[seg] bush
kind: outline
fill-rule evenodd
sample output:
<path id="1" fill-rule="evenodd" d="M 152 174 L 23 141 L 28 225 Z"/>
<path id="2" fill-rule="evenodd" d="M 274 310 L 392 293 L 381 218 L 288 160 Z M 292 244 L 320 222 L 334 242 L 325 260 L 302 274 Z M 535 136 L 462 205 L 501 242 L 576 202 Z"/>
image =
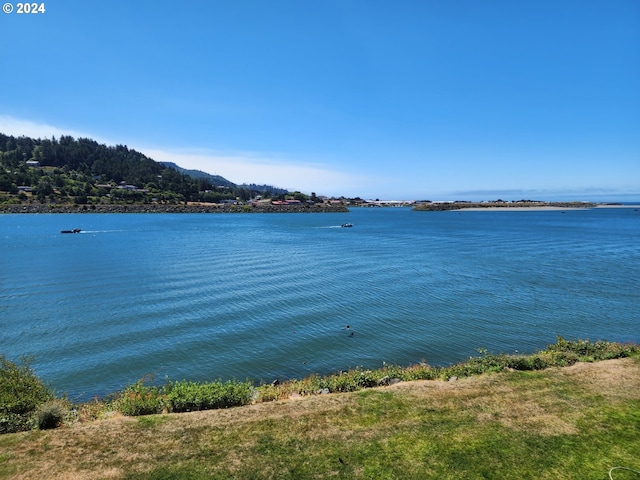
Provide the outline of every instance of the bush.
<path id="1" fill-rule="evenodd" d="M 578 361 L 594 361 L 603 360 L 626 357 L 640 353 L 640 346 L 631 344 L 624 344 L 600 340 L 595 342 L 587 340 L 581 340 L 569 341 L 558 335 L 556 343 L 548 346 L 546 351 L 557 353 L 568 353 L 577 356 Z"/>
<path id="2" fill-rule="evenodd" d="M 557 366 L 562 367 L 569 366 L 574 364 L 580 360 L 579 356 L 574 352 L 568 351 L 544 351 L 539 354 L 546 358 L 551 366 Z"/>
<path id="3" fill-rule="evenodd" d="M 134 384 L 129 386 L 123 390 L 114 403 L 115 409 L 127 416 L 135 416 L 161 413 L 165 407 L 166 401 L 161 391 L 156 387 L 144 385 L 144 380 L 140 380 Z"/>
<path id="4" fill-rule="evenodd" d="M 522 355 L 515 355 L 510 357 L 507 363 L 507 368 L 524 371 L 531 370 L 535 370 L 534 364 L 533 357 L 529 355 L 524 356 Z"/>
<path id="5" fill-rule="evenodd" d="M 69 411 L 68 405 L 64 402 L 60 400 L 53 400 L 39 406 L 35 413 L 35 423 L 39 429 L 43 430 L 56 428 L 62 424 Z"/>
<path id="6" fill-rule="evenodd" d="M 33 427 L 30 419 L 28 416 L 5 412 L 0 413 L 0 434 L 12 433 L 29 430 Z"/>
<path id="7" fill-rule="evenodd" d="M 383 371 L 362 370 L 358 368 L 353 370 L 348 371 L 326 377 L 319 381 L 320 388 L 326 388 L 331 392 L 350 392 L 359 390 L 365 388 L 370 388 L 378 385 L 379 381 L 384 375 Z"/>
<path id="8" fill-rule="evenodd" d="M 28 359 L 22 357 L 20 365 L 6 359 L 4 355 L 0 355 L 0 433 L 9 433 L 30 429 L 30 416 L 39 406 L 54 398 L 53 391 L 41 381 L 30 368 Z"/>
<path id="9" fill-rule="evenodd" d="M 194 382 L 183 381 L 181 382 L 168 383 L 164 388 L 169 409 L 174 412 L 180 412 L 201 410 L 226 408 L 244 405 L 250 403 L 253 391 L 253 386 L 248 382 L 228 381 L 224 383 L 219 381 L 215 382 L 200 383 Z"/>
<path id="10" fill-rule="evenodd" d="M 180 412 L 226 408 L 249 404 L 253 393 L 253 387 L 251 383 L 234 381 L 201 383 L 184 381 L 180 382 L 169 382 L 165 385 L 160 387 L 145 385 L 143 379 L 129 386 L 119 394 L 113 404 L 116 410 L 127 416 L 135 416 L 161 413 L 165 411 L 170 412 Z"/>
<path id="11" fill-rule="evenodd" d="M 404 381 L 429 380 L 435 380 L 438 376 L 438 370 L 432 366 L 422 363 L 421 364 L 413 365 L 405 368 L 397 367 L 397 373 L 392 375 L 388 374 L 390 376 L 399 378 Z"/>
<path id="12" fill-rule="evenodd" d="M 93 400 L 77 405 L 76 416 L 78 421 L 83 422 L 93 421 L 101 418 L 109 406 L 105 401 L 100 401 L 96 396 Z"/>

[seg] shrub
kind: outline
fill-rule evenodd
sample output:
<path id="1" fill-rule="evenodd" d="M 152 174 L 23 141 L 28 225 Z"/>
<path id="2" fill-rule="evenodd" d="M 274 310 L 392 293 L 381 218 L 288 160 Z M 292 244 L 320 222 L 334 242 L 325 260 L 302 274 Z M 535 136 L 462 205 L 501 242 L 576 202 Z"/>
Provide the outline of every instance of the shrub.
<path id="1" fill-rule="evenodd" d="M 310 395 L 316 393 L 320 388 L 320 381 L 321 379 L 318 375 L 314 374 L 302 379 L 294 381 L 294 391 L 302 395 Z"/>
<path id="2" fill-rule="evenodd" d="M 144 385 L 144 379 L 124 389 L 117 397 L 113 403 L 115 409 L 125 415 L 130 416 L 136 416 L 162 413 L 163 411 L 178 412 L 225 408 L 249 404 L 253 393 L 253 387 L 251 383 L 234 381 L 201 383 L 185 381 L 177 382 L 169 382 L 165 385 L 160 387 Z"/>
<path id="3" fill-rule="evenodd" d="M 179 382 L 168 383 L 164 388 L 169 409 L 174 412 L 180 412 L 201 410 L 226 408 L 243 405 L 250 403 L 253 392 L 253 387 L 251 383 L 247 382 L 228 381 L 223 383 L 219 381 L 215 382 L 200 383 L 194 382 L 183 381 Z"/>
<path id="4" fill-rule="evenodd" d="M 97 397 L 92 400 L 88 402 L 82 403 L 77 406 L 76 416 L 78 421 L 83 422 L 92 421 L 101 418 L 107 409 L 107 403 L 103 401 L 100 401 Z"/>
<path id="5" fill-rule="evenodd" d="M 551 366 L 557 366 L 562 367 L 569 366 L 574 364 L 580 360 L 579 356 L 574 352 L 568 351 L 544 351 L 539 354 L 546 358 Z"/>
<path id="6" fill-rule="evenodd" d="M 115 409 L 125 415 L 132 416 L 144 415 L 161 413 L 166 405 L 166 400 L 159 389 L 157 387 L 144 385 L 144 380 L 140 380 L 124 389 L 114 402 Z"/>
<path id="7" fill-rule="evenodd" d="M 252 401 L 259 403 L 275 401 L 288 398 L 295 394 L 308 395 L 316 393 L 320 387 L 316 383 L 314 387 L 308 379 L 299 380 L 294 379 L 280 383 L 278 382 L 270 384 L 264 384 L 260 385 L 253 390 Z"/>
<path id="8" fill-rule="evenodd" d="M 332 375 L 321 379 L 319 383 L 320 388 L 327 388 L 331 392 L 350 392 L 359 390 L 365 388 L 370 388 L 378 385 L 378 383 L 384 375 L 381 371 L 363 370 L 358 368 L 353 370 Z"/>
<path id="9" fill-rule="evenodd" d="M 261 385 L 257 388 L 257 392 L 256 399 L 260 402 L 268 402 L 275 401 L 288 397 L 287 392 L 278 385 L 264 384 L 266 385 Z"/>
<path id="10" fill-rule="evenodd" d="M 52 400 L 39 406 L 34 415 L 35 419 L 35 423 L 39 429 L 43 430 L 56 428 L 62 424 L 69 412 L 69 408 L 65 401 L 58 400 Z"/>
<path id="11" fill-rule="evenodd" d="M 8 433 L 30 429 L 30 415 L 42 404 L 54 398 L 53 392 L 39 379 L 31 369 L 27 358 L 21 358 L 21 364 L 14 363 L 6 359 L 4 355 L 0 355 L 0 433 Z"/>
<path id="12" fill-rule="evenodd" d="M 625 344 L 600 340 L 595 342 L 587 340 L 577 340 L 573 341 L 567 340 L 558 335 L 556 343 L 548 346 L 546 351 L 554 352 L 570 353 L 576 355 L 579 361 L 595 361 L 626 357 L 640 353 L 640 346 L 631 344 Z"/>
<path id="13" fill-rule="evenodd" d="M 510 357 L 506 364 L 507 368 L 524 371 L 529 370 L 534 370 L 534 363 L 531 355 L 525 355 L 527 356 L 519 355 L 515 355 Z"/>
<path id="14" fill-rule="evenodd" d="M 427 380 L 435 380 L 438 376 L 438 370 L 435 368 L 423 363 L 414 365 L 405 368 L 399 367 L 393 367 L 398 369 L 396 374 L 387 373 L 391 377 L 397 377 L 404 381 Z"/>
<path id="15" fill-rule="evenodd" d="M 32 424 L 28 416 L 11 413 L 7 412 L 2 412 L 4 413 L 0 413 L 0 434 L 12 433 L 29 430 L 32 428 Z"/>

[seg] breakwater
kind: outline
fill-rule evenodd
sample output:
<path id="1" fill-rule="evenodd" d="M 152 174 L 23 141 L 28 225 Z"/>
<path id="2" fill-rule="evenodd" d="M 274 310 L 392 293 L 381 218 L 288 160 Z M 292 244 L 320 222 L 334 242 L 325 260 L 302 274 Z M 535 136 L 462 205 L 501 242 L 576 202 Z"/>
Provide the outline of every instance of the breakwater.
<path id="1" fill-rule="evenodd" d="M 258 205 L 229 205 L 207 204 L 101 204 L 93 205 L 57 204 L 6 204 L 0 206 L 0 213 L 134 213 L 343 213 L 349 210 L 343 205 L 327 205 L 323 204 L 309 205 L 272 205 L 268 204 Z"/>
<path id="2" fill-rule="evenodd" d="M 585 208 L 592 208 L 597 206 L 597 203 L 585 202 L 444 202 L 440 203 L 423 203 L 415 206 L 413 209 L 417 211 L 445 211 L 467 209 L 486 209 L 490 208 L 494 209 L 498 208 L 502 209 L 519 208 L 562 208 L 566 209 Z"/>

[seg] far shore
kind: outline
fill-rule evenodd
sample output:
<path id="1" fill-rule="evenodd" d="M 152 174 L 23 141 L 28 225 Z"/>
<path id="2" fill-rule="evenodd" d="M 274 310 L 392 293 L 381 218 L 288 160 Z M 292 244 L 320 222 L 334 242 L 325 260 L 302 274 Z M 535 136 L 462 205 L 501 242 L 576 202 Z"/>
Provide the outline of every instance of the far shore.
<path id="1" fill-rule="evenodd" d="M 413 209 L 417 211 L 521 211 L 529 211 L 579 209 L 583 210 L 596 207 L 599 204 L 588 202 L 539 202 L 529 201 L 507 202 L 500 201 L 490 202 L 461 202 L 433 203 L 426 203 L 418 205 Z"/>
<path id="2" fill-rule="evenodd" d="M 458 211 L 462 211 L 460 210 L 469 211 L 554 211 L 577 210 L 588 210 L 592 208 L 598 208 L 596 207 L 573 207 L 543 206 L 522 207 L 496 206 L 489 207 L 475 207 L 455 209 L 453 210 Z"/>
<path id="3" fill-rule="evenodd" d="M 598 205 L 586 207 L 571 207 L 549 206 L 516 207 L 500 206 L 495 206 L 482 208 L 476 207 L 456 209 L 457 212 L 463 210 L 468 211 L 560 211 L 573 210 L 571 211 L 579 210 L 602 209 L 632 208 L 636 209 L 640 208 L 640 205 L 601 204 L 596 204 Z"/>
<path id="4" fill-rule="evenodd" d="M 640 202 L 637 202 L 639 203 L 629 205 L 627 204 L 599 204 L 594 208 L 632 208 L 636 209 L 640 208 Z"/>
<path id="5" fill-rule="evenodd" d="M 47 213 L 51 214 L 62 213 L 323 213 L 348 212 L 347 208 L 343 205 L 318 204 L 312 205 L 272 205 L 268 204 L 258 205 L 229 205 L 207 204 L 90 204 L 83 205 L 67 204 L 13 204 L 11 205 L 0 205 L 0 214 L 38 214 Z"/>

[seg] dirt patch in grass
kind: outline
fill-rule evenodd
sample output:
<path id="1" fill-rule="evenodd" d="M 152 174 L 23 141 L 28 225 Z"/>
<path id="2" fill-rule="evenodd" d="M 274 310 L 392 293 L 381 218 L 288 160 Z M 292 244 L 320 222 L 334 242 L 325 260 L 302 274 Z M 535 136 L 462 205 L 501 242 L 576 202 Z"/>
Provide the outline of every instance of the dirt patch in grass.
<path id="1" fill-rule="evenodd" d="M 507 374 L 487 375 L 462 379 L 454 382 L 412 382 L 408 384 L 399 384 L 393 387 L 400 392 L 434 408 L 458 409 L 462 406 L 465 412 L 481 423 L 496 422 L 508 428 L 530 432 L 535 431 L 542 435 L 556 435 L 577 433 L 574 424 L 576 418 L 567 418 L 568 412 L 559 405 L 564 403 L 551 393 L 548 387 L 540 388 L 531 391 L 504 381 Z"/>
<path id="2" fill-rule="evenodd" d="M 188 417 L 188 422 L 193 422 L 205 425 L 223 425 L 227 423 L 249 423 L 267 418 L 276 419 L 284 416 L 289 417 L 298 417 L 304 415 L 310 411 L 317 413 L 322 412 L 329 412 L 339 410 L 345 403 L 348 394 L 332 394 L 303 397 L 292 400 L 282 400 L 223 410 L 216 410 L 193 412 L 182 414 L 176 414 L 171 416 Z"/>
<path id="3" fill-rule="evenodd" d="M 640 398 L 640 376 L 638 372 L 640 359 L 631 359 L 627 358 L 591 363 L 578 363 L 568 368 L 559 369 L 554 373 L 559 377 L 566 378 L 587 391 L 605 397 L 608 401 L 613 402 Z"/>

